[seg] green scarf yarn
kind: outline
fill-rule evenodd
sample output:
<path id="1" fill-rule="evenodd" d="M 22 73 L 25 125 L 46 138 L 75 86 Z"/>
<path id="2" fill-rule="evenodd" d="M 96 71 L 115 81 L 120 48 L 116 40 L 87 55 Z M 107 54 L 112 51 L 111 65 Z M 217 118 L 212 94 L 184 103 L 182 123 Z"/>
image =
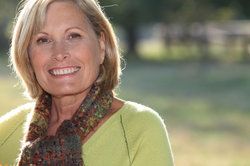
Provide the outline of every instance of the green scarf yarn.
<path id="1" fill-rule="evenodd" d="M 51 104 L 51 96 L 45 93 L 37 100 L 35 109 L 29 127 L 20 156 L 18 164 L 19 166 L 34 165 L 38 166 L 41 165 L 74 165 L 81 166 L 85 164 L 82 157 L 82 142 L 85 137 L 90 133 L 107 114 L 111 107 L 112 102 L 113 98 L 113 93 L 110 91 L 106 92 L 102 92 L 100 87 L 96 82 L 92 87 L 90 91 L 81 104 L 79 108 L 70 120 L 64 120 L 57 130 L 55 136 L 47 136 L 47 130 L 50 116 Z"/>

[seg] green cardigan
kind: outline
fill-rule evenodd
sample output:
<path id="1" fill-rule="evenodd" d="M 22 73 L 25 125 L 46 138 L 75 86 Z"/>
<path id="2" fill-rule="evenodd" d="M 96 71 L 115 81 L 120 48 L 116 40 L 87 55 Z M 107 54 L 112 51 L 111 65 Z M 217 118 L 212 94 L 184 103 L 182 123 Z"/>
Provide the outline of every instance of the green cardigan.
<path id="1" fill-rule="evenodd" d="M 142 105 L 132 102 L 127 101 L 122 108 L 108 119 L 91 137 L 82 147 L 83 151 L 83 158 L 86 166 L 127 166 L 131 165 L 136 166 L 173 166 L 173 158 L 166 128 L 163 121 L 157 113 L 151 109 Z M 0 118 L 0 165 L 8 164 L 9 165 L 14 164 L 17 157 L 20 151 L 20 141 L 23 137 L 23 130 L 25 125 L 26 117 L 29 112 L 33 108 L 34 104 L 26 104 Z"/>

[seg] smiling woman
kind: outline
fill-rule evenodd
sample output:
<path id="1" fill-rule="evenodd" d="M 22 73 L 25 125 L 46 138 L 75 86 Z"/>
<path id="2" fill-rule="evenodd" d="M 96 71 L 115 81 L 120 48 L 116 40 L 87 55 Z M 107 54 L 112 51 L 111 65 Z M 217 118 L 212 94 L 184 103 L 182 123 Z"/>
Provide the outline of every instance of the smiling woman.
<path id="1" fill-rule="evenodd" d="M 148 107 L 132 102 L 125 101 L 116 97 L 113 92 L 119 81 L 120 73 L 120 58 L 115 35 L 111 26 L 101 9 L 97 1 L 91 0 L 26 0 L 20 8 L 13 34 L 11 52 L 11 61 L 16 72 L 23 84 L 29 97 L 35 100 L 34 104 L 27 104 L 15 110 L 0 118 L 0 164 L 14 164 L 16 157 L 18 165 L 92 165 L 97 166 L 101 165 L 118 166 L 133 165 L 137 166 L 154 165 L 160 166 L 173 165 L 172 155 L 167 133 L 164 123 L 157 113 Z M 21 129 L 26 126 L 23 135 Z M 18 144 L 22 139 L 22 145 Z"/>
<path id="2" fill-rule="evenodd" d="M 79 101 L 86 96 L 92 84 L 97 78 L 99 71 L 99 66 L 103 63 L 105 54 L 105 38 L 102 31 L 98 37 L 85 17 L 83 17 L 82 13 L 73 2 L 65 2 L 57 2 L 49 6 L 46 15 L 46 17 L 43 28 L 35 34 L 32 37 L 28 51 L 29 53 L 31 64 L 32 65 L 38 82 L 42 89 L 58 98 L 70 94 L 78 94 L 76 97 L 80 99 Z"/>

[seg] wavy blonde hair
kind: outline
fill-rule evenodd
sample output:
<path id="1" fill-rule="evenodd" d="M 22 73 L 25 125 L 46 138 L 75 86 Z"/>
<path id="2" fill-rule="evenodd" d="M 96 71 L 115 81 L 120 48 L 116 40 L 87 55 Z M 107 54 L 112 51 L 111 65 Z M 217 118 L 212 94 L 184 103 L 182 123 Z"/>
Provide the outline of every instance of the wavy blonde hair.
<path id="1" fill-rule="evenodd" d="M 98 38 L 102 33 L 105 38 L 105 58 L 103 63 L 100 67 L 101 78 L 100 76 L 97 80 L 101 83 L 101 87 L 103 91 L 109 90 L 113 90 L 118 85 L 121 73 L 120 60 L 120 55 L 117 42 L 116 36 L 112 27 L 109 21 L 102 10 L 102 9 L 97 0 L 24 0 L 21 4 L 17 15 L 15 21 L 12 37 L 12 41 L 10 51 L 10 61 L 13 68 L 17 75 L 21 81 L 25 89 L 25 94 L 29 97 L 33 99 L 37 99 L 43 92 L 43 90 L 39 84 L 35 76 L 34 71 L 31 64 L 28 53 L 28 49 L 32 36 L 40 30 L 44 23 L 47 9 L 50 4 L 56 1 L 66 1 L 73 2 L 87 18 Z"/>

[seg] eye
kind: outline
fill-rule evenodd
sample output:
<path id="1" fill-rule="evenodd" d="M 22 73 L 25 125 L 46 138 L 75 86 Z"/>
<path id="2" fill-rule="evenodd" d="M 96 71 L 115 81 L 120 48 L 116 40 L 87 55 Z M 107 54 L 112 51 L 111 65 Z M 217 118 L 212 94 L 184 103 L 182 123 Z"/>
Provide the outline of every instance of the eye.
<path id="1" fill-rule="evenodd" d="M 69 39 L 74 39 L 81 38 L 81 35 L 77 33 L 72 33 L 69 35 Z"/>
<path id="2" fill-rule="evenodd" d="M 44 37 L 41 37 L 39 38 L 35 41 L 39 44 L 45 44 L 50 42 L 50 40 L 49 39 Z"/>

